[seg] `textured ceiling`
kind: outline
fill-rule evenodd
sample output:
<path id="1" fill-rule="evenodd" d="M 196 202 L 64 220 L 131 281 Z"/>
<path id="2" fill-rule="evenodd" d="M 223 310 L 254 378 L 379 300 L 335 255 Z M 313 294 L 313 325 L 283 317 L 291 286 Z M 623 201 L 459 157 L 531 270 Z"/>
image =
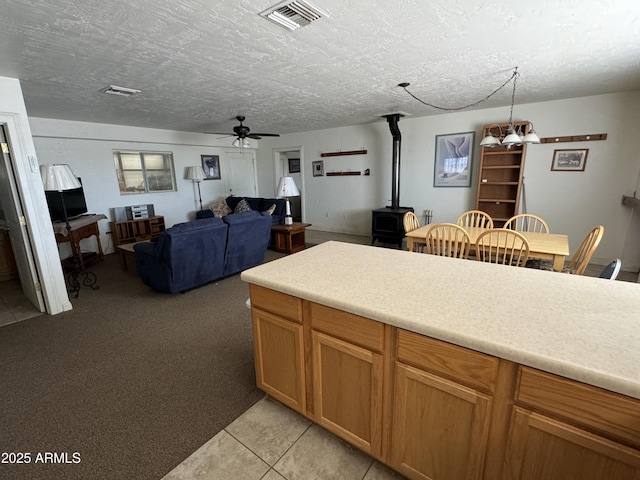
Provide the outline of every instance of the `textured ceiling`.
<path id="1" fill-rule="evenodd" d="M 247 116 L 245 123 L 255 132 L 289 133 L 380 121 L 378 115 L 401 110 L 417 117 L 442 113 L 417 102 L 395 85 L 406 80 L 414 94 L 428 102 L 452 108 L 479 100 L 508 79 L 514 66 L 520 67 L 516 100 L 517 104 L 640 89 L 640 2 L 636 0 L 541 0 L 534 2 L 459 0 L 310 0 L 328 15 L 292 33 L 257 15 L 278 0 L 2 0 L 0 11 L 0 76 L 20 78 L 30 116 L 190 131 L 231 131 L 238 113 Z M 143 93 L 131 98 L 101 94 L 100 90 L 110 85 L 140 89 Z M 509 105 L 511 94 L 510 85 L 478 108 Z"/>

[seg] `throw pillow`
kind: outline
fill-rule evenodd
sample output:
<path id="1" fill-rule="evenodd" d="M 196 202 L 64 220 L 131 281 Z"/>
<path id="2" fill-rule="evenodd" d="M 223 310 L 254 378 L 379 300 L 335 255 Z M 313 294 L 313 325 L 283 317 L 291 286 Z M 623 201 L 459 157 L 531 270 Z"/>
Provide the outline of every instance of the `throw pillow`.
<path id="1" fill-rule="evenodd" d="M 232 211 L 228 206 L 225 200 L 221 200 L 208 207 L 213 213 L 215 217 L 220 218 L 232 212 Z"/>
<path id="2" fill-rule="evenodd" d="M 240 200 L 233 211 L 234 215 L 235 214 L 246 212 L 252 210 L 247 201 L 243 198 L 244 199 Z"/>
<path id="3" fill-rule="evenodd" d="M 269 214 L 267 215 L 272 215 L 275 210 L 276 206 L 276 204 L 272 204 L 268 209 L 263 212 L 264 213 Z"/>

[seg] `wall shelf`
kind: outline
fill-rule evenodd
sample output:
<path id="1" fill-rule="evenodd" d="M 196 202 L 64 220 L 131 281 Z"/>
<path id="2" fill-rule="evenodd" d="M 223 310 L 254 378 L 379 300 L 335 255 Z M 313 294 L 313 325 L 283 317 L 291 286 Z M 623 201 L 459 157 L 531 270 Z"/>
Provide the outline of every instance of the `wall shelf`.
<path id="1" fill-rule="evenodd" d="M 326 176 L 356 176 L 361 175 L 361 171 L 340 171 L 338 172 L 328 172 L 327 171 Z"/>
<path id="2" fill-rule="evenodd" d="M 577 135 L 571 136 L 553 137 L 549 137 L 541 138 L 541 143 L 555 143 L 578 142 L 602 140 L 607 140 L 607 136 L 606 132 L 601 134 Z"/>
<path id="3" fill-rule="evenodd" d="M 365 149 L 361 149 L 363 150 L 344 151 L 332 152 L 327 152 L 321 153 L 321 157 L 347 156 L 352 155 L 362 155 L 367 154 L 367 150 Z"/>

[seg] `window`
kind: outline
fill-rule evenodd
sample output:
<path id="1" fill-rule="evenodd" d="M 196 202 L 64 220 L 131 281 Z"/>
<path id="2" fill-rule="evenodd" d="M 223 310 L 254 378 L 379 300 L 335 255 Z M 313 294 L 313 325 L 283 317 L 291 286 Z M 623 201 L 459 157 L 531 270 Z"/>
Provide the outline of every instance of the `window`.
<path id="1" fill-rule="evenodd" d="M 167 191 L 176 191 L 175 182 L 173 156 L 172 152 L 147 152 L 125 151 L 113 151 L 114 158 L 120 194 L 131 194 Z"/>

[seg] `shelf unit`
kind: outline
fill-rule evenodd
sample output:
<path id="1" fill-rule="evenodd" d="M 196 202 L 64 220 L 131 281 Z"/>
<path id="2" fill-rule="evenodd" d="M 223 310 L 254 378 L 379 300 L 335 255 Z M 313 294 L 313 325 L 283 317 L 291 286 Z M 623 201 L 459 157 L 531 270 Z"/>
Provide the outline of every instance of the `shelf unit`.
<path id="1" fill-rule="evenodd" d="M 115 248 L 119 245 L 141 241 L 156 239 L 165 229 L 164 216 L 154 216 L 150 218 L 112 222 L 111 229 Z"/>
<path id="2" fill-rule="evenodd" d="M 491 216 L 497 229 L 502 227 L 507 220 L 518 213 L 522 184 L 526 151 L 526 145 L 507 148 L 503 146 L 488 148 L 483 148 L 481 153 L 477 195 L 476 209 L 483 211 Z M 498 125 L 505 134 L 509 123 L 496 124 L 485 125 L 483 129 L 483 137 L 491 131 L 494 136 L 499 137 L 500 131 Z M 514 126 L 519 127 L 527 133 L 529 129 L 529 122 L 514 122 Z"/>

